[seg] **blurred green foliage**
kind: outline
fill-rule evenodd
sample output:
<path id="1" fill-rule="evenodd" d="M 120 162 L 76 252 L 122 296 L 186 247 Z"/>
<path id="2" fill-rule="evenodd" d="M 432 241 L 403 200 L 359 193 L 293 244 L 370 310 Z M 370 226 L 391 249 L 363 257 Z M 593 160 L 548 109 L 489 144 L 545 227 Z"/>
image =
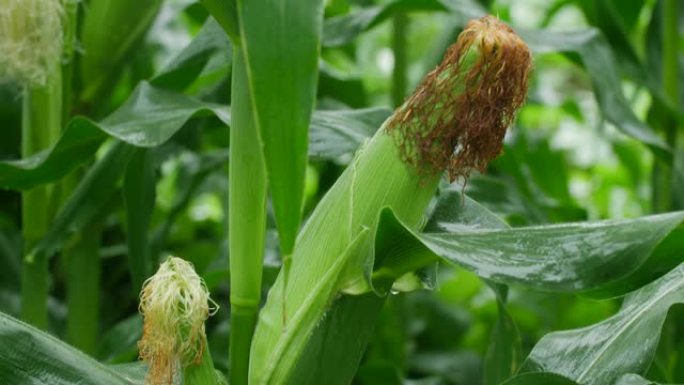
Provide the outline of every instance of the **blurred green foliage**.
<path id="1" fill-rule="evenodd" d="M 504 154 L 483 174 L 474 175 L 462 190 L 514 227 L 604 219 L 634 218 L 656 212 L 658 163 L 674 176 L 668 210 L 682 209 L 684 162 L 676 167 L 682 148 L 682 106 L 671 103 L 663 89 L 661 15 L 664 1 L 616 0 L 330 0 L 326 1 L 316 105 L 309 134 L 309 159 L 304 182 L 304 219 L 337 178 L 357 147 L 375 130 L 393 107 L 392 92 L 410 92 L 439 60 L 467 20 L 486 11 L 495 14 L 521 32 L 543 29 L 556 38 L 587 31 L 598 36 L 594 54 L 608 56 L 616 67 L 595 69 L 578 49 L 547 50 L 540 41 L 528 101 L 506 138 Z M 89 165 L 82 182 L 66 200 L 42 251 L 57 254 L 74 233 L 87 233 L 89 223 L 96 219 L 103 229 L 99 256 L 102 268 L 97 359 L 110 365 L 136 360 L 136 342 L 143 329 L 137 311 L 137 290 L 165 254 L 179 255 L 192 262 L 223 309 L 208 321 L 209 344 L 217 369 L 228 370 L 229 312 L 229 284 L 226 205 L 228 201 L 228 116 L 222 108 L 229 104 L 230 42 L 200 4 L 191 0 L 166 0 L 146 35 L 104 72 L 88 72 L 108 85 L 92 91 L 75 78 L 76 100 L 64 134 L 74 133 L 57 150 L 22 164 L 5 162 L 0 165 L 0 184 L 7 189 L 60 180 L 78 165 Z M 491 385 L 483 370 L 494 330 L 500 321 L 501 293 L 464 268 L 440 265 L 436 292 L 420 291 L 389 297 L 381 311 L 375 331 L 354 380 L 354 384 L 412 384 Z M 521 346 L 520 362 L 549 332 L 587 327 L 619 312 L 623 299 L 596 300 L 577 294 L 543 293 L 513 285 L 506 290 L 505 307 Z M 19 313 L 21 244 L 20 193 L 0 189 L 0 311 L 16 317 Z M 647 378 L 623 377 L 618 384 L 684 383 L 684 306 L 670 307 L 652 365 L 640 374 Z M 0 84 L 0 160 L 19 159 L 21 92 L 15 83 Z M 65 337 L 65 267 L 59 257 L 51 260 L 50 332 Z M 619 94 L 644 131 L 630 132 L 605 113 L 616 105 L 600 101 L 606 91 L 596 79 L 616 78 Z M 269 205 L 263 292 L 264 298 L 281 265 L 273 209 Z M 509 384 L 565 384 L 567 380 L 530 375 Z M 674 125 L 680 139 L 666 144 L 666 125 Z M 396 23 L 402 23 L 403 48 L 396 50 Z M 678 38 L 679 67 L 684 68 L 684 40 Z M 405 70 L 398 85 L 395 63 L 401 61 Z M 154 139 L 139 140 L 139 131 L 154 131 Z M 43 169 L 34 167 L 53 157 L 60 160 Z M 662 146 L 638 139 L 639 135 L 664 141 Z M 684 6 L 680 6 L 679 33 L 684 32 Z M 341 110 L 369 108 L 357 116 Z M 101 188 L 82 191 L 89 181 Z M 89 52 L 80 52 L 79 68 Z M 679 91 L 684 94 L 684 78 L 681 74 Z M 130 205 L 140 195 L 148 200 Z"/>

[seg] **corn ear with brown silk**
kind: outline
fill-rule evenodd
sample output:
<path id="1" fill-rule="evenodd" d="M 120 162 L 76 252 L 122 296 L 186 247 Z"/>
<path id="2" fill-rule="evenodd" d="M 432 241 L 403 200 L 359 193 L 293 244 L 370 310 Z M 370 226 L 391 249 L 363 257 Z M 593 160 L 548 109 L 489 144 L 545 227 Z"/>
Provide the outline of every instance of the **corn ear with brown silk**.
<path id="1" fill-rule="evenodd" d="M 411 229 L 419 229 L 423 221 L 424 212 L 433 196 L 440 178 L 445 171 L 451 181 L 457 178 L 467 179 L 473 169 L 481 171 L 501 152 L 503 139 L 507 128 L 526 98 L 528 77 L 531 67 L 531 53 L 523 41 L 507 26 L 494 17 L 489 16 L 470 22 L 447 52 L 441 64 L 426 76 L 416 90 L 361 149 L 352 162 L 318 205 L 300 232 L 292 257 L 291 278 L 283 294 L 282 271 L 271 289 L 259 319 L 253 340 L 250 364 L 250 384 L 276 384 L 287 383 L 310 336 L 323 317 L 330 304 L 341 291 L 358 294 L 372 290 L 372 283 L 367 270 L 373 266 L 373 240 L 380 212 L 385 207 L 391 208 L 398 219 Z"/>

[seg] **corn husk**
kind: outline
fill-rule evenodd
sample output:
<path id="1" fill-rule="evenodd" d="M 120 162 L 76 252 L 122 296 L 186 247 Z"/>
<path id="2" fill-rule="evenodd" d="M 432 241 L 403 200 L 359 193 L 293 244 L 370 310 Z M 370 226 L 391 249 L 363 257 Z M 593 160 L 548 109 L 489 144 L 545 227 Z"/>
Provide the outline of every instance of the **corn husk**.
<path id="1" fill-rule="evenodd" d="M 363 292 L 364 286 L 357 283 L 366 280 L 365 291 L 373 288 L 367 273 L 373 266 L 373 239 L 380 212 L 384 207 L 390 207 L 398 219 L 410 228 L 420 228 L 425 210 L 434 194 L 441 175 L 446 171 L 451 179 L 468 176 L 472 169 L 484 169 L 487 163 L 500 153 L 506 129 L 526 96 L 528 74 L 531 67 L 531 55 L 526 46 L 509 27 L 492 17 L 486 17 L 469 23 L 454 45 L 449 49 L 442 63 L 426 77 L 416 91 L 383 125 L 370 141 L 364 145 L 353 161 L 321 201 L 300 232 L 293 255 L 289 283 L 284 287 L 282 271 L 272 288 L 258 322 L 253 341 L 250 368 L 250 384 L 275 384 L 286 383 L 310 335 L 323 316 L 328 305 L 342 290 Z"/>

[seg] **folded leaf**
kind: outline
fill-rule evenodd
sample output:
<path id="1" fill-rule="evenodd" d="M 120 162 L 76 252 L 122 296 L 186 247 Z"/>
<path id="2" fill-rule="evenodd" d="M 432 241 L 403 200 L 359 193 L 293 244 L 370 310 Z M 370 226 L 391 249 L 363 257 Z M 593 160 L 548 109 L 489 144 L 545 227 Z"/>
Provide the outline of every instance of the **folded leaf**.
<path id="1" fill-rule="evenodd" d="M 212 115 L 230 125 L 230 119 L 227 106 L 206 103 L 183 94 L 154 87 L 146 82 L 142 82 L 124 105 L 98 124 L 84 117 L 76 117 L 67 124 L 61 138 L 51 149 L 22 160 L 0 162 L 0 188 L 27 190 L 40 185 L 57 181 L 81 164 L 92 158 L 97 150 L 107 137 L 113 137 L 137 147 L 156 147 L 165 143 L 185 125 L 192 117 Z M 362 142 L 373 133 L 374 128 L 388 115 L 387 110 L 378 108 L 355 110 L 315 111 L 309 132 L 311 138 L 310 155 L 318 158 L 347 161 Z"/>
<path id="2" fill-rule="evenodd" d="M 516 284 L 544 291 L 578 292 L 594 290 L 590 294 L 600 297 L 622 295 L 643 285 L 666 273 L 680 262 L 679 251 L 684 249 L 684 211 L 632 219 L 501 229 L 481 227 L 473 228 L 449 219 L 448 214 L 441 215 L 438 210 L 425 233 L 419 234 L 411 233 L 407 228 L 399 229 L 392 213 L 386 209 L 381 220 L 396 231 L 395 235 L 385 235 L 389 238 L 401 243 L 401 237 L 413 236 L 422 246 L 414 242 L 413 251 L 417 255 L 424 255 L 423 247 L 446 262 L 458 264 L 482 277 L 499 283 Z M 383 275 L 396 277 L 408 271 L 409 266 L 395 260 L 392 266 L 380 266 Z M 407 252 L 404 259 L 413 262 L 417 257 Z M 459 194 L 452 190 L 450 194 Z"/>
<path id="3" fill-rule="evenodd" d="M 684 302 L 684 264 L 681 264 L 666 275 L 628 296 L 619 312 L 602 322 L 584 328 L 550 333 L 539 341 L 523 364 L 521 372 L 552 372 L 563 375 L 574 380 L 579 384 L 602 385 L 613 383 L 625 373 L 643 373 L 650 365 L 657 347 L 663 323 L 671 306 Z"/>

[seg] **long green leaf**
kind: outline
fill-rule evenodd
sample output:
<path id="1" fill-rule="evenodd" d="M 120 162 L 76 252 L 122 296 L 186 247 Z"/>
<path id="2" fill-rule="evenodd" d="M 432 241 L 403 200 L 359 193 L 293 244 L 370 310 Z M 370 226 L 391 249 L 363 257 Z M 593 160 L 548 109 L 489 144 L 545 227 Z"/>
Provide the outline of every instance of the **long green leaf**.
<path id="1" fill-rule="evenodd" d="M 232 54 L 232 47 L 227 37 L 215 19 L 209 18 L 202 27 L 195 38 L 169 63 L 157 74 L 149 82 L 156 87 L 172 90 L 181 91 L 185 89 L 197 79 L 205 68 L 207 68 L 210 61 L 217 60 L 223 63 L 230 63 Z"/>
<path id="2" fill-rule="evenodd" d="M 81 79 L 84 85 L 84 89 L 81 97 L 88 102 L 93 102 L 100 93 L 118 77 L 122 68 L 122 64 L 133 51 L 134 46 L 139 43 L 155 19 L 163 0 L 97 0 L 90 2 L 84 15 L 80 39 L 85 54 L 82 58 L 80 67 L 81 71 Z"/>
<path id="3" fill-rule="evenodd" d="M 57 144 L 50 150 L 20 161 L 0 162 L 0 186 L 6 188 L 26 190 L 42 184 L 58 180 L 79 165 L 92 157 L 97 149 L 108 136 L 115 138 L 137 147 L 156 147 L 166 142 L 193 116 L 212 113 L 227 121 L 227 115 L 221 108 L 181 94 L 152 87 L 148 83 L 142 82 L 129 98 L 127 102 L 100 123 L 93 122 L 86 118 L 77 117 L 67 124 L 64 133 Z"/>
<path id="4" fill-rule="evenodd" d="M 323 5 L 323 0 L 271 0 L 261 1 L 237 0 L 241 42 L 250 88 L 256 124 L 260 132 L 263 145 L 269 183 L 279 235 L 281 249 L 284 255 L 291 254 L 299 227 L 303 201 L 304 181 L 307 158 L 308 127 L 315 102 Z"/>
<path id="5" fill-rule="evenodd" d="M 535 53 L 560 52 L 571 52 L 579 55 L 592 81 L 597 101 L 605 118 L 626 134 L 646 144 L 658 155 L 666 159 L 672 159 L 671 149 L 652 129 L 638 119 L 623 94 L 619 77 L 614 70 L 617 64 L 609 45 L 597 29 L 588 29 L 573 32 L 533 31 L 520 31 L 521 36 Z"/>
<path id="6" fill-rule="evenodd" d="M 144 147 L 155 147 L 165 143 L 193 117 L 213 114 L 225 123 L 231 124 L 225 106 L 207 103 L 176 93 L 153 87 L 146 83 L 142 83 L 128 102 L 100 124 L 81 117 L 73 119 L 67 126 L 59 142 L 51 149 L 32 157 L 16 161 L 0 161 L 0 187 L 9 189 L 26 190 L 39 185 L 56 181 L 92 157 L 108 135 L 134 145 Z M 311 157 L 348 162 L 354 152 L 372 132 L 374 124 L 382 120 L 389 110 L 378 108 L 355 110 L 315 111 L 309 132 L 311 143 L 309 150 Z"/>
<path id="7" fill-rule="evenodd" d="M 362 33 L 384 22 L 397 13 L 416 11 L 446 11 L 462 13 L 471 18 L 481 16 L 486 12 L 476 1 L 456 0 L 393 0 L 378 6 L 368 7 L 349 14 L 333 17 L 326 20 L 324 26 L 322 44 L 327 47 L 341 46 L 350 43 Z"/>
<path id="8" fill-rule="evenodd" d="M 149 149 L 137 149 L 129 162 L 124 175 L 123 192 L 126 211 L 126 220 L 128 251 L 128 263 L 131 273 L 133 293 L 137 295 L 141 291 L 144 280 L 152 274 L 153 267 L 157 265 L 152 259 L 150 244 L 148 235 L 150 222 L 155 205 L 155 193 L 156 183 L 154 151 Z"/>
<path id="9" fill-rule="evenodd" d="M 372 136 L 380 125 L 390 116 L 391 110 L 384 108 L 365 108 L 367 109 L 348 110 L 316 111 L 312 118 L 309 136 L 310 145 L 309 150 L 309 155 L 314 158 L 340 160 L 346 163 L 350 162 L 350 157 L 362 143 Z"/>
<path id="10" fill-rule="evenodd" d="M 681 264 L 666 275 L 628 296 L 619 312 L 605 321 L 585 328 L 551 333 L 543 337 L 528 356 L 521 370 L 525 372 L 541 371 L 558 373 L 572 379 L 581 384 L 591 384 L 602 385 L 612 383 L 625 373 L 642 373 L 648 368 L 655 353 L 663 323 L 671 306 L 684 302 L 684 264 Z"/>
<path id="11" fill-rule="evenodd" d="M 0 374 L 0 383 L 16 385 L 34 385 L 38 384 L 53 385 L 143 385 L 143 377 L 130 377 L 111 367 L 105 366 L 72 347 L 62 342 L 50 335 L 0 312 Z"/>
<path id="12" fill-rule="evenodd" d="M 414 248 L 415 257 L 407 250 L 405 258 L 407 265 L 395 261 L 393 266 L 381 266 L 383 277 L 397 277 L 407 271 L 417 256 L 425 254 L 424 247 L 447 262 L 458 264 L 474 272 L 479 276 L 499 283 L 516 284 L 540 290 L 571 292 L 601 290 L 591 293 L 600 296 L 615 296 L 633 290 L 665 273 L 680 262 L 679 252 L 684 248 L 684 211 L 666 214 L 632 219 L 503 229 L 489 228 L 473 228 L 449 221 L 439 221 L 440 232 L 430 232 L 413 235 L 418 242 L 404 242 Z M 397 224 L 392 213 L 385 209 L 382 220 L 399 244 L 401 237 L 411 237 L 409 230 Z"/>
<path id="13" fill-rule="evenodd" d="M 506 307 L 507 286 L 492 284 L 491 286 L 496 295 L 497 301 L 498 317 L 491 333 L 483 364 L 484 380 L 484 385 L 497 385 L 507 379 L 517 371 L 523 359 L 520 334 L 513 320 Z"/>
<path id="14" fill-rule="evenodd" d="M 43 237 L 30 252 L 28 258 L 38 258 L 50 255 L 68 241 L 70 235 L 80 230 L 94 219 L 106 205 L 114 195 L 118 181 L 123 174 L 129 161 L 136 149 L 124 143 L 116 142 L 105 156 L 92 167 L 78 185 L 72 194 L 60 209 L 49 229 Z"/>
<path id="15" fill-rule="evenodd" d="M 552 373 L 524 373 L 504 382 L 500 385 L 577 385 L 577 383 L 559 375 Z"/>
<path id="16" fill-rule="evenodd" d="M 615 384 L 616 385 L 666 385 L 664 384 L 656 383 L 656 382 L 648 380 L 636 374 L 626 374 L 619 378 Z"/>

